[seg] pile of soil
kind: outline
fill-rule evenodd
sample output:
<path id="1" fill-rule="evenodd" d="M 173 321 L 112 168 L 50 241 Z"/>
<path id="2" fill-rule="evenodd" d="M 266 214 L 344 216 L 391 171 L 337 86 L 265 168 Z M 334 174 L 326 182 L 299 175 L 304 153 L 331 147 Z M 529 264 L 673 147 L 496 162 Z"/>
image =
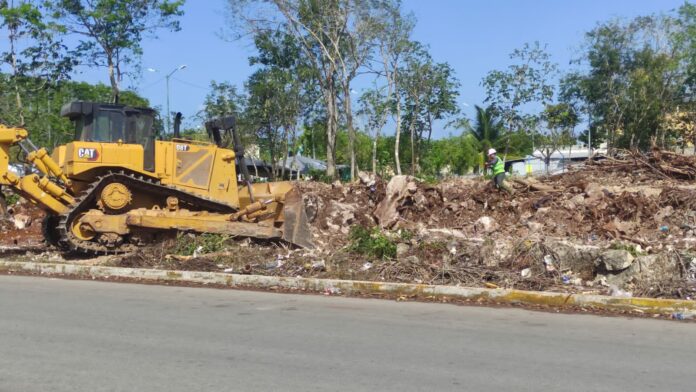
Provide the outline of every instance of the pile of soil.
<path id="1" fill-rule="evenodd" d="M 0 238 L 0 253 L 9 253 L 40 248 L 45 246 L 42 231 L 42 225 L 45 213 L 35 205 L 21 198 L 15 203 L 7 207 L 7 214 L 4 216 L 0 216 L 0 229 L 3 234 Z"/>

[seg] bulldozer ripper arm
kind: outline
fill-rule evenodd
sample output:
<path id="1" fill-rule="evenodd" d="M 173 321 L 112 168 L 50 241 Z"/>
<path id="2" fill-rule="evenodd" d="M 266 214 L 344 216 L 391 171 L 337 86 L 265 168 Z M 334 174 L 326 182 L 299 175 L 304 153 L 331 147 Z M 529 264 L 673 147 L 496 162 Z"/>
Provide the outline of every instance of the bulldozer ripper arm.
<path id="1" fill-rule="evenodd" d="M 0 185 L 6 185 L 11 187 L 26 199 L 45 210 L 58 214 L 67 212 L 70 205 L 74 203 L 73 197 L 62 187 L 48 178 L 49 174 L 61 180 L 64 184 L 69 185 L 69 181 L 57 164 L 48 154 L 45 149 L 30 151 L 20 143 L 27 140 L 28 133 L 25 129 L 8 127 L 0 124 Z M 10 160 L 9 152 L 11 145 L 19 144 L 27 153 L 27 158 L 45 176 L 41 177 L 36 174 L 30 174 L 23 177 L 19 177 L 9 170 Z"/>

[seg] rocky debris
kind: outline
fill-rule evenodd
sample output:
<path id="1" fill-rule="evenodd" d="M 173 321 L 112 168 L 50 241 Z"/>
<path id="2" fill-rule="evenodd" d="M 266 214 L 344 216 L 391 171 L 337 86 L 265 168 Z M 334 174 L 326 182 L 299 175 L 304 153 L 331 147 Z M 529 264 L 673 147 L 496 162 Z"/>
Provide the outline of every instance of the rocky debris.
<path id="1" fill-rule="evenodd" d="M 30 216 L 23 214 L 15 214 L 13 217 L 13 222 L 16 229 L 21 230 L 22 230 L 28 227 L 32 223 L 32 219 Z"/>
<path id="2" fill-rule="evenodd" d="M 362 184 L 368 187 L 372 187 L 376 185 L 377 183 L 377 178 L 374 174 L 362 171 L 361 170 L 358 174 L 358 178 Z"/>
<path id="3" fill-rule="evenodd" d="M 606 271 L 612 271 L 610 272 L 620 271 L 624 270 L 631 266 L 635 258 L 629 251 L 625 250 L 615 249 L 610 249 L 612 250 L 607 250 L 602 253 L 601 258 L 602 265 Z"/>
<path id="4" fill-rule="evenodd" d="M 497 230 L 498 226 L 495 220 L 488 216 L 483 216 L 476 221 L 474 225 L 476 231 L 484 233 L 489 234 Z"/>
<path id="5" fill-rule="evenodd" d="M 413 200 L 413 196 L 418 189 L 414 179 L 409 176 L 399 175 L 392 178 L 387 185 L 385 198 L 378 204 L 374 212 L 375 217 L 382 228 L 393 228 L 397 223 L 400 217 L 398 209 Z"/>
<path id="6" fill-rule="evenodd" d="M 410 246 L 408 244 L 402 243 L 398 243 L 396 246 L 396 255 L 397 259 L 400 259 L 407 255 L 410 250 Z"/>
<path id="7" fill-rule="evenodd" d="M 23 247 L 27 249 L 33 249 L 43 245 L 44 241 L 42 231 L 42 220 L 46 214 L 35 205 L 21 198 L 14 205 L 8 206 L 7 210 L 8 216 L 0 219 L 0 228 L 3 232 L 3 236 L 0 237 L 0 247 L 14 248 L 15 247 Z"/>

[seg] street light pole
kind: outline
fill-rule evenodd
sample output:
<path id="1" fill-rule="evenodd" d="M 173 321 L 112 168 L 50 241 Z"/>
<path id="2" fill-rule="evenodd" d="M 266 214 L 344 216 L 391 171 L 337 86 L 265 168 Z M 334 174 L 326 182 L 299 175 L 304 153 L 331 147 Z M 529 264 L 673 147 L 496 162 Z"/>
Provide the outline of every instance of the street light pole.
<path id="1" fill-rule="evenodd" d="M 171 118 L 169 90 L 169 82 L 170 78 L 173 74 L 179 70 L 185 69 L 188 66 L 184 64 L 176 68 L 166 75 L 166 95 L 167 117 L 167 133 L 170 134 L 171 132 Z"/>

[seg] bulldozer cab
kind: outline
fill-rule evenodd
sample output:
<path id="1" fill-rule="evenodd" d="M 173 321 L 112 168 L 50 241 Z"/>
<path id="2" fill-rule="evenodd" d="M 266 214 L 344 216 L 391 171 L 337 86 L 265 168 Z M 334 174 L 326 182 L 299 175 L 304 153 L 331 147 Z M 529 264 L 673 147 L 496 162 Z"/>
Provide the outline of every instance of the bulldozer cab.
<path id="1" fill-rule="evenodd" d="M 109 143 L 139 144 L 143 146 L 144 154 L 143 169 L 154 172 L 155 160 L 155 143 L 156 133 L 153 128 L 155 113 L 153 109 L 114 104 L 108 104 L 80 101 L 65 104 L 61 110 L 61 115 L 73 121 L 75 125 L 74 141 L 81 141 Z"/>

